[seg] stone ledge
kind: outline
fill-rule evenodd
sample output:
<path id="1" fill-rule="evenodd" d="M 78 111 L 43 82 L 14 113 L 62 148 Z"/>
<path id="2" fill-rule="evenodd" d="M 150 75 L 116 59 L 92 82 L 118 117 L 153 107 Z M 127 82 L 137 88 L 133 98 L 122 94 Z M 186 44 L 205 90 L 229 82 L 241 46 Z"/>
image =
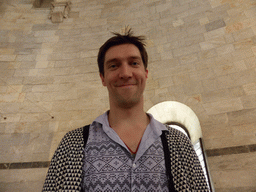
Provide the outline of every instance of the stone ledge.
<path id="1" fill-rule="evenodd" d="M 217 156 L 228 155 L 235 154 L 248 153 L 252 152 L 256 152 L 256 144 L 254 144 L 250 145 L 239 146 L 223 148 L 216 149 L 212 149 L 206 150 L 206 153 L 208 157 Z"/>
<path id="2" fill-rule="evenodd" d="M 45 161 L 43 162 L 25 162 L 9 163 L 0 163 L 0 169 L 20 169 L 41 168 L 45 168 L 49 167 L 50 163 L 49 161 Z"/>

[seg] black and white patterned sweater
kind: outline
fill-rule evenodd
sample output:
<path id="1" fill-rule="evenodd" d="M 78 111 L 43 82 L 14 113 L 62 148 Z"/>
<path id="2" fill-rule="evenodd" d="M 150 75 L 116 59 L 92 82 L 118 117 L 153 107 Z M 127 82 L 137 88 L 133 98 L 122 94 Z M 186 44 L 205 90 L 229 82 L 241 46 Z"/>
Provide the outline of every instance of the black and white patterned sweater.
<path id="1" fill-rule="evenodd" d="M 209 190 L 198 158 L 188 138 L 184 134 L 177 130 L 168 127 L 169 131 L 163 131 L 161 137 L 165 155 L 165 160 L 167 175 L 169 179 L 169 191 L 186 192 L 208 192 Z M 67 133 L 60 143 L 52 159 L 46 178 L 43 188 L 43 192 L 57 191 L 66 192 L 80 192 L 81 190 L 83 177 L 84 151 L 85 145 L 87 141 L 88 131 L 88 126 L 76 129 Z"/>

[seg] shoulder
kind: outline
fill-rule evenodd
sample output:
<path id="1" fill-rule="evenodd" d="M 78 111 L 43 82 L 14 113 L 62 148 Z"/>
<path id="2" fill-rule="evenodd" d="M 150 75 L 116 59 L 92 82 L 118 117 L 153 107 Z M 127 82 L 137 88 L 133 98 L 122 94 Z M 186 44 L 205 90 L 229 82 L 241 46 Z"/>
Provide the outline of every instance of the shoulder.
<path id="1" fill-rule="evenodd" d="M 166 126 L 168 130 L 167 135 L 167 136 L 171 138 L 169 139 L 177 140 L 175 141 L 187 142 L 191 143 L 190 140 L 187 135 L 186 135 L 182 132 L 178 130 L 167 125 Z"/>
<path id="2" fill-rule="evenodd" d="M 78 138 L 82 136 L 83 136 L 83 128 L 85 127 L 82 127 L 75 129 L 68 132 L 67 132 L 63 138 L 63 139 L 67 139 Z"/>
<path id="3" fill-rule="evenodd" d="M 178 151 L 184 152 L 185 151 L 193 151 L 193 146 L 190 139 L 183 133 L 180 131 L 176 129 L 172 128 L 168 126 L 167 127 L 168 131 L 166 131 L 166 138 L 169 145 L 173 150 Z M 184 150 L 185 149 L 187 150 Z"/>
<path id="4" fill-rule="evenodd" d="M 70 131 L 66 133 L 64 137 L 78 137 L 82 135 L 83 135 L 83 131 L 84 127 L 81 127 Z"/>
<path id="5" fill-rule="evenodd" d="M 76 144 L 83 145 L 84 141 L 83 137 L 84 127 L 81 127 L 70 131 L 65 134 L 60 143 L 60 146 L 70 146 L 72 144 Z"/>

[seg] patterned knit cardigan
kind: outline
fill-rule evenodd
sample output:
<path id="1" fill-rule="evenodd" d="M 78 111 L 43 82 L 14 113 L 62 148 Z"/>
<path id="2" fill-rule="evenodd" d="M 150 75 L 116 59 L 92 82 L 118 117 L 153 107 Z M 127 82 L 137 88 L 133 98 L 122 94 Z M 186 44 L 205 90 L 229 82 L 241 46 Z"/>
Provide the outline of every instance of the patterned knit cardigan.
<path id="1" fill-rule="evenodd" d="M 194 150 L 192 150 L 192 146 L 188 138 L 184 134 L 177 130 L 168 127 L 169 131 L 164 131 L 161 137 L 165 155 L 165 160 L 167 175 L 169 179 L 169 191 L 186 192 L 209 192 L 208 188 L 200 163 Z M 88 130 L 88 126 L 86 127 L 76 129 L 67 133 L 60 143 L 52 159 L 46 178 L 43 188 L 43 192 L 57 191 L 68 192 L 80 192 L 82 184 L 83 176 L 84 148 L 87 141 L 86 135 L 88 135 L 85 130 Z"/>

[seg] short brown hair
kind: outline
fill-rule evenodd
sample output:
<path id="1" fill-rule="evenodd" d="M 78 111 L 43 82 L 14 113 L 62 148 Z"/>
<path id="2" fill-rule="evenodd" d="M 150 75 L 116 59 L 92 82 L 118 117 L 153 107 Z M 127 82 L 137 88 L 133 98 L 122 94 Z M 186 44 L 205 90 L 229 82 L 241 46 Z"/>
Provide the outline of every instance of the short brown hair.
<path id="1" fill-rule="evenodd" d="M 104 65 L 105 55 L 108 49 L 114 46 L 125 44 L 132 44 L 136 46 L 139 49 L 142 59 L 145 69 L 147 69 L 148 60 L 148 56 L 145 47 L 145 37 L 143 36 L 134 36 L 130 28 L 124 35 L 122 35 L 118 33 L 112 33 L 115 35 L 109 39 L 100 47 L 97 60 L 100 74 L 102 74 L 104 77 Z"/>

